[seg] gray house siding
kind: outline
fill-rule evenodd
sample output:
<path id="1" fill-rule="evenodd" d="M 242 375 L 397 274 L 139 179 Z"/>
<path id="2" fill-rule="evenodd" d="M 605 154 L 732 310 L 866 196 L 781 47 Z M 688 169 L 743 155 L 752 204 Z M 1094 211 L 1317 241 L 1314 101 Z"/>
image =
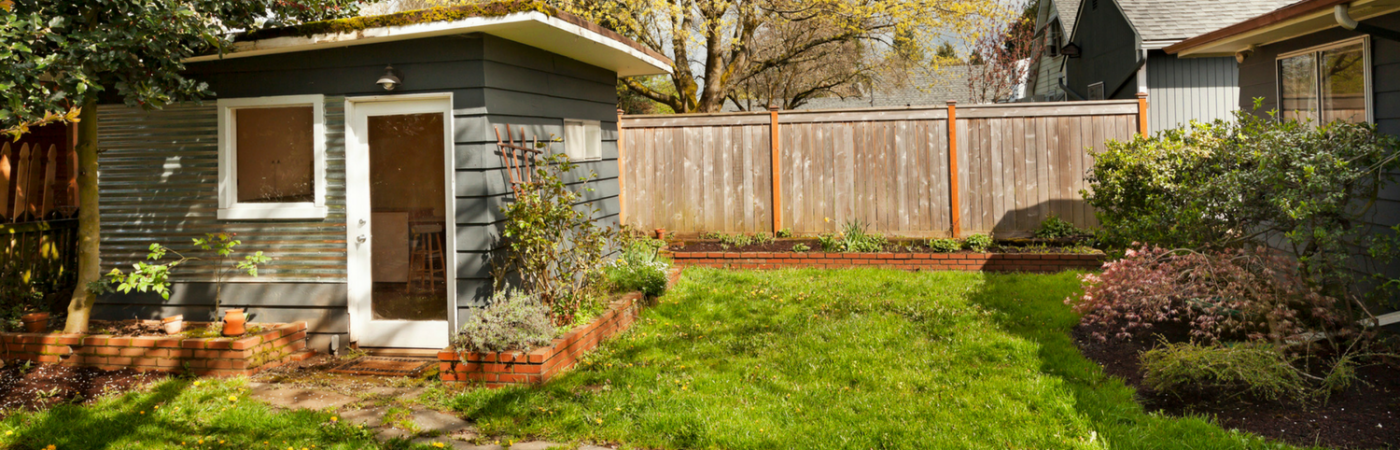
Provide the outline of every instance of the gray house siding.
<path id="1" fill-rule="evenodd" d="M 1136 89 L 1131 86 L 1125 86 L 1120 90 L 1116 89 L 1125 84 L 1134 84 L 1139 57 L 1136 52 L 1140 46 L 1139 37 L 1114 1 L 1102 0 L 1097 2 L 1082 2 L 1071 42 L 1080 47 L 1082 56 L 1078 58 L 1068 58 L 1065 65 L 1066 85 L 1080 96 L 1089 99 L 1089 85 L 1100 82 L 1104 83 L 1105 99 L 1135 99 Z"/>
<path id="2" fill-rule="evenodd" d="M 1217 119 L 1229 119 L 1232 112 L 1238 109 L 1237 100 L 1239 96 L 1237 63 L 1232 57 L 1192 58 L 1182 59 L 1157 51 L 1151 51 L 1146 68 L 1149 96 L 1148 118 L 1150 130 L 1156 131 L 1179 127 L 1193 120 L 1208 122 Z"/>
<path id="3" fill-rule="evenodd" d="M 582 164 L 581 171 L 595 170 L 602 178 L 588 186 L 577 185 L 589 201 L 601 207 L 605 222 L 617 221 L 616 73 L 489 35 L 472 34 L 190 64 L 189 74 L 207 82 L 219 98 L 312 94 L 326 94 L 329 216 L 324 223 L 286 222 L 233 222 L 217 220 L 217 120 L 212 98 L 202 106 L 177 106 L 151 112 L 104 105 L 99 144 L 104 152 L 99 183 L 102 197 L 104 267 L 127 266 L 142 256 L 148 243 L 182 243 L 207 231 L 235 231 L 244 242 L 239 251 L 281 252 L 257 280 L 239 280 L 224 286 L 223 305 L 247 307 L 257 321 L 308 320 L 314 348 L 326 349 L 332 336 L 348 333 L 346 281 L 344 169 L 344 97 L 387 94 L 374 82 L 390 63 L 402 74 L 403 82 L 392 94 L 453 92 L 456 180 L 458 305 L 461 312 L 484 303 L 491 291 L 489 253 L 499 241 L 500 208 L 510 191 L 503 179 L 493 126 L 524 126 L 531 137 L 563 136 L 563 118 L 576 118 L 602 121 L 604 144 L 602 160 Z M 189 271 L 178 275 L 170 301 L 151 295 L 112 295 L 101 299 L 96 315 L 108 319 L 153 318 L 182 312 L 196 321 L 206 317 L 214 299 L 208 272 Z M 296 252 L 286 250 L 297 240 Z M 301 245 L 299 239 L 318 243 Z"/>

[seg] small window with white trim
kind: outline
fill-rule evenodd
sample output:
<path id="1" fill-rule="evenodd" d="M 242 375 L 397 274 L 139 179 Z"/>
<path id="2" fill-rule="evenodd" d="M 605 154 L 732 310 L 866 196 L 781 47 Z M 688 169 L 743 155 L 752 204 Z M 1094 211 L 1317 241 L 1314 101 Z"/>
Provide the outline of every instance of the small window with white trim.
<path id="1" fill-rule="evenodd" d="M 1369 42 L 1365 37 L 1361 37 L 1281 55 L 1277 62 L 1279 108 L 1284 119 L 1325 123 L 1337 120 L 1352 122 L 1367 122 L 1371 120 L 1370 95 L 1371 89 L 1369 53 Z"/>
<path id="2" fill-rule="evenodd" d="M 600 121 L 572 120 L 565 120 L 565 132 L 564 141 L 566 153 L 570 160 L 576 161 L 597 160 L 602 158 L 601 151 L 602 146 Z"/>
<path id="3" fill-rule="evenodd" d="M 325 149 L 324 98 L 321 94 L 218 100 L 219 138 L 219 219 L 230 220 L 289 219 L 317 219 L 326 217 L 325 194 Z"/>
<path id="4" fill-rule="evenodd" d="M 1088 86 L 1088 100 L 1105 100 L 1105 95 L 1104 86 L 1103 82 L 1096 82 Z"/>

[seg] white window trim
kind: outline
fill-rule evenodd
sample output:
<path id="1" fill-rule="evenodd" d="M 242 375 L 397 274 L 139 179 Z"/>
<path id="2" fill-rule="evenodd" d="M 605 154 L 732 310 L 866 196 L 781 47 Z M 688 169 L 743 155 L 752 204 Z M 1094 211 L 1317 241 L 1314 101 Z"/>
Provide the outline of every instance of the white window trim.
<path id="1" fill-rule="evenodd" d="M 324 96 L 317 94 L 249 98 L 221 99 L 217 100 L 218 122 L 219 177 L 219 220 L 274 220 L 297 219 L 323 219 L 327 217 L 328 209 L 325 204 L 326 190 L 326 149 L 324 107 Z M 314 202 L 276 203 L 237 203 L 237 174 L 235 109 L 300 106 L 309 106 L 313 107 L 313 168 Z"/>
<path id="2" fill-rule="evenodd" d="M 566 152 L 569 144 L 568 129 L 571 124 L 583 124 L 585 133 L 584 137 L 586 140 L 588 127 L 592 127 L 597 130 L 598 136 L 598 151 L 596 155 L 592 155 L 582 158 L 574 158 L 570 156 L 570 161 L 598 161 L 602 160 L 602 133 L 601 122 L 596 120 L 572 119 L 564 119 L 565 131 L 565 138 Z M 586 141 L 584 145 L 590 144 Z"/>
<path id="3" fill-rule="evenodd" d="M 1275 95 L 1278 103 L 1275 108 L 1281 112 L 1283 96 L 1282 91 L 1282 83 L 1279 64 L 1282 60 L 1306 54 L 1313 54 L 1332 49 L 1354 45 L 1359 42 L 1362 44 L 1364 80 L 1364 96 L 1367 123 L 1375 124 L 1373 97 L 1374 93 L 1373 82 L 1373 73 L 1370 35 L 1351 38 L 1280 54 L 1276 58 L 1272 71 L 1275 77 Z M 1316 73 L 1314 75 L 1320 77 L 1316 80 L 1318 101 L 1321 102 L 1321 83 L 1320 74 Z M 1320 59 L 1315 59 L 1315 65 L 1320 68 Z M 1319 102 L 1319 121 L 1321 106 Z"/>

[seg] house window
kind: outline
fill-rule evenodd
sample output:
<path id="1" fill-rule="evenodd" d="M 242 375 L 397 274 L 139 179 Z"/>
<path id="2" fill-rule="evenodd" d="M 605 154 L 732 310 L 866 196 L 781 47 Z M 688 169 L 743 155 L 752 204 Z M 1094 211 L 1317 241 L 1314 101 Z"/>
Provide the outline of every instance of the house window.
<path id="1" fill-rule="evenodd" d="M 1088 100 L 1105 100 L 1104 86 L 1103 82 L 1099 82 L 1088 85 Z"/>
<path id="2" fill-rule="evenodd" d="M 594 160 L 601 159 L 601 137 L 600 122 L 596 121 L 574 120 L 565 120 L 565 132 L 564 141 L 567 156 L 573 161 Z"/>
<path id="3" fill-rule="evenodd" d="M 1370 120 L 1370 85 L 1369 42 L 1364 37 L 1281 55 L 1278 60 L 1278 86 L 1280 102 L 1279 107 L 1283 118 L 1302 121 L 1307 120 L 1324 123 L 1340 120 L 1352 122 L 1366 122 Z"/>
<path id="4" fill-rule="evenodd" d="M 219 219 L 231 220 L 284 219 L 317 219 L 326 217 L 325 194 L 325 151 L 324 98 L 320 95 L 302 95 L 218 100 L 219 138 Z"/>
<path id="5" fill-rule="evenodd" d="M 1060 56 L 1060 49 L 1062 38 L 1062 34 L 1060 22 L 1057 18 L 1056 20 L 1052 21 L 1047 30 L 1045 46 L 1045 56 L 1051 58 Z"/>

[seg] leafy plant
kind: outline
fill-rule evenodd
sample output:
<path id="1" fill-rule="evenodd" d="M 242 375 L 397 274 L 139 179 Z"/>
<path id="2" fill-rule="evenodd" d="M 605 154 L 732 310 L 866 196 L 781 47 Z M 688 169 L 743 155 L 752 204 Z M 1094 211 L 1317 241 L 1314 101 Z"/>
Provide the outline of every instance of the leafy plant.
<path id="1" fill-rule="evenodd" d="M 806 245 L 801 243 L 797 243 L 792 247 L 792 251 L 797 252 L 808 252 L 812 249 Z"/>
<path id="2" fill-rule="evenodd" d="M 842 240 L 839 236 L 827 234 L 818 235 L 818 242 L 823 252 L 839 252 L 843 250 L 843 244 Z"/>
<path id="3" fill-rule="evenodd" d="M 1051 215 L 1041 222 L 1037 229 L 1033 233 L 1036 238 L 1049 239 L 1057 239 L 1082 235 L 1087 233 L 1079 229 L 1069 222 L 1062 219 L 1055 215 Z"/>
<path id="4" fill-rule="evenodd" d="M 844 251 L 849 252 L 878 252 L 882 250 L 888 242 L 886 238 L 879 233 L 867 233 L 867 225 L 856 219 L 845 224 L 842 235 Z"/>
<path id="5" fill-rule="evenodd" d="M 1220 343 L 1202 344 L 1193 342 L 1171 343 L 1163 340 L 1160 345 L 1141 354 L 1140 359 L 1145 385 L 1157 391 L 1176 393 L 1208 391 L 1213 394 L 1235 395 L 1249 394 L 1268 400 L 1288 399 L 1303 402 L 1326 397 L 1330 393 L 1346 388 L 1356 377 L 1351 359 L 1338 359 L 1325 377 L 1315 376 L 1299 368 L 1298 358 L 1289 356 L 1264 343 L 1246 343 L 1226 345 Z"/>
<path id="6" fill-rule="evenodd" d="M 96 281 L 88 286 L 91 291 L 99 294 L 116 291 L 121 293 L 140 292 L 155 292 L 161 295 L 163 299 L 169 299 L 171 282 L 170 277 L 173 269 L 188 262 L 200 260 L 203 258 L 188 256 L 157 243 L 151 243 L 148 249 L 147 261 L 159 261 L 169 253 L 174 254 L 179 259 L 163 264 L 156 264 L 139 261 L 134 264 L 131 272 L 127 273 L 115 267 L 108 274 L 108 279 Z M 236 262 L 231 269 L 228 265 L 234 248 L 241 244 L 240 240 L 233 239 L 231 233 L 207 233 L 204 238 L 192 238 L 193 246 L 201 250 L 214 252 L 217 256 L 215 271 L 216 292 L 214 310 L 214 316 L 218 318 L 221 307 L 221 289 L 231 271 L 236 270 L 244 272 L 253 277 L 258 277 L 258 265 L 270 262 L 272 258 L 264 255 L 262 251 L 257 251 Z"/>
<path id="7" fill-rule="evenodd" d="M 605 268 L 605 272 L 608 280 L 615 290 L 624 291 L 638 291 L 650 297 L 658 297 L 665 292 L 668 282 L 667 272 L 671 265 L 658 253 L 663 242 L 646 239 L 629 242 L 619 258 Z"/>
<path id="8" fill-rule="evenodd" d="M 750 245 L 754 242 L 753 238 L 747 235 L 740 233 L 735 234 L 721 234 L 719 238 L 721 244 L 736 247 L 742 247 Z"/>
<path id="9" fill-rule="evenodd" d="M 950 253 L 960 251 L 963 245 L 958 239 L 944 238 L 942 239 L 936 238 L 928 241 L 927 244 L 929 248 L 938 253 Z"/>
<path id="10" fill-rule="evenodd" d="M 489 305 L 475 312 L 462 326 L 460 332 L 453 337 L 453 348 L 475 352 L 498 352 L 516 350 L 525 351 L 550 343 L 555 333 L 555 328 L 550 318 L 550 309 L 533 296 L 516 289 L 496 291 Z"/>
<path id="11" fill-rule="evenodd" d="M 777 232 L 777 238 L 790 238 L 794 236 L 793 230 L 790 228 L 783 228 Z"/>
<path id="12" fill-rule="evenodd" d="M 983 253 L 990 249 L 993 243 L 991 236 L 982 234 L 975 234 L 967 237 L 964 241 L 966 248 L 974 252 Z"/>
<path id="13" fill-rule="evenodd" d="M 553 324 L 562 326 L 572 323 L 578 311 L 588 304 L 599 300 L 602 287 L 604 256 L 611 249 L 618 230 L 596 224 L 599 208 L 594 204 L 578 207 L 581 197 L 563 181 L 577 166 L 564 153 L 551 153 L 541 158 L 532 182 L 520 185 L 515 200 L 501 208 L 506 220 L 503 234 L 507 243 L 505 256 L 495 268 L 498 291 L 504 289 L 506 277 L 517 273 L 526 292 L 548 307 Z M 585 185 L 598 177 L 595 171 L 578 179 Z"/>
<path id="14" fill-rule="evenodd" d="M 775 240 L 773 236 L 767 233 L 760 232 L 754 234 L 752 238 L 753 244 L 758 245 L 763 245 L 771 243 Z"/>

